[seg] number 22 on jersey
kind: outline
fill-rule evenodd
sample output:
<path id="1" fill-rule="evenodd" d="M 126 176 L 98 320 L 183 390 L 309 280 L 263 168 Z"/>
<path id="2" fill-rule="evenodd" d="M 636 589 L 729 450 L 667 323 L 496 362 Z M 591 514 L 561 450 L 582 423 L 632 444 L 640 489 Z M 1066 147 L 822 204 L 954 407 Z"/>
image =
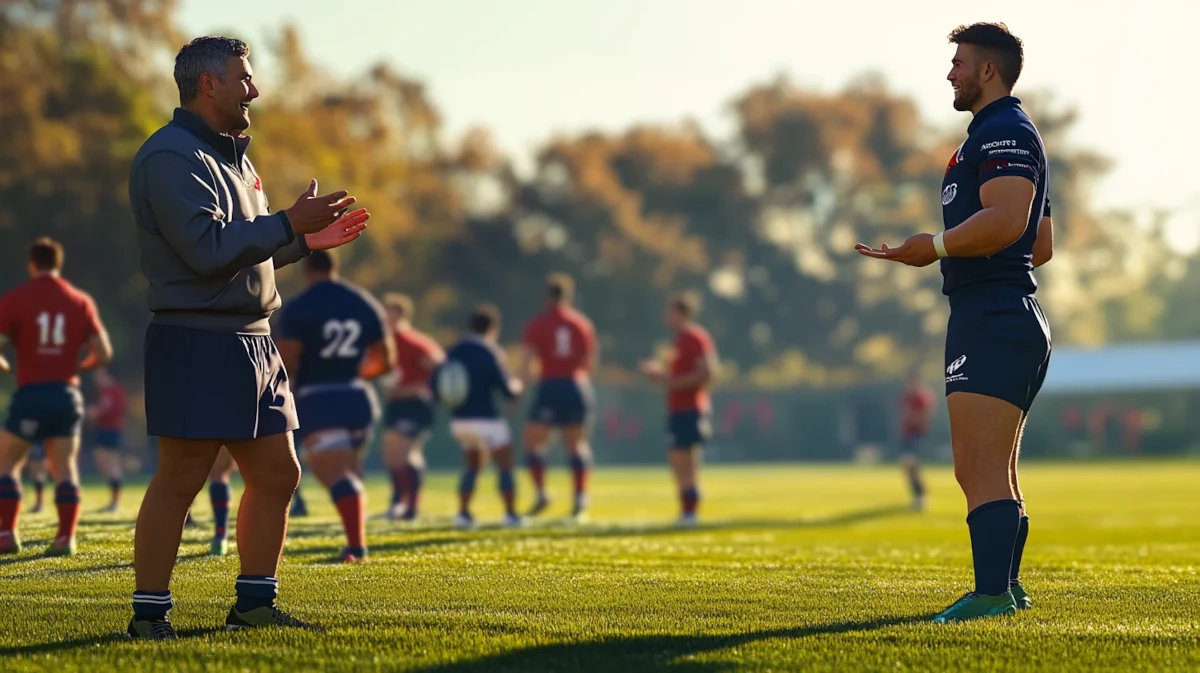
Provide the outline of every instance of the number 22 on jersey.
<path id="1" fill-rule="evenodd" d="M 345 320 L 338 320 L 334 319 L 326 322 L 323 327 L 322 334 L 327 343 L 320 353 L 321 357 L 327 359 L 335 357 L 344 358 L 350 358 L 357 357 L 360 353 L 357 342 L 362 332 L 362 327 L 359 321 L 351 319 Z"/>

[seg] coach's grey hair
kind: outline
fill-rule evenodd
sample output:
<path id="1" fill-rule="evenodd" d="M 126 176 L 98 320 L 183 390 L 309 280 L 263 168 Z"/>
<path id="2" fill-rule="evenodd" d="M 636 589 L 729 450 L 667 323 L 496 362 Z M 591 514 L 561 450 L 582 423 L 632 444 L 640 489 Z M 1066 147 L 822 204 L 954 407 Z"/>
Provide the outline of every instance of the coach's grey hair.
<path id="1" fill-rule="evenodd" d="M 179 92 L 181 104 L 186 104 L 198 96 L 200 76 L 206 72 L 213 75 L 223 82 L 229 58 L 246 56 L 249 52 L 249 46 L 241 40 L 220 36 L 207 36 L 194 39 L 179 51 L 175 59 L 174 76 Z"/>

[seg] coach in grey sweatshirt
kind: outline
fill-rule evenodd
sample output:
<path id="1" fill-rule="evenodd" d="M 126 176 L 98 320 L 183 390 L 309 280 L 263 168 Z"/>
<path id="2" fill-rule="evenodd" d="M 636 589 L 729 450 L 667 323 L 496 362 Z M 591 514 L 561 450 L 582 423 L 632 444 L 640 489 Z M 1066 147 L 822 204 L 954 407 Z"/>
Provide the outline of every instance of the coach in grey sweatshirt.
<path id="1" fill-rule="evenodd" d="M 246 484 L 238 531 L 241 572 L 236 583 L 237 600 L 226 619 L 227 629 L 305 625 L 275 606 L 278 567 L 291 497 L 300 477 L 291 434 L 299 424 L 284 365 L 269 334 L 268 318 L 281 305 L 273 270 L 300 259 L 311 249 L 331 249 L 357 238 L 368 216 L 365 210 L 344 214 L 354 200 L 343 191 L 317 197 L 315 179 L 292 207 L 272 215 L 260 179 L 247 155 L 251 103 L 258 95 L 244 42 L 228 38 L 207 36 L 190 42 L 176 56 L 175 73 L 181 104 L 172 121 L 151 136 L 136 155 L 130 174 L 130 198 L 138 231 L 142 267 L 149 284 L 149 309 L 155 313 L 144 342 L 147 433 L 159 437 L 159 464 L 144 499 L 136 527 L 134 615 L 126 633 L 137 639 L 174 639 L 168 614 L 173 604 L 168 586 L 186 513 L 223 446 L 237 460 Z M 213 554 L 223 555 L 227 547 L 222 530 L 210 546 Z"/>

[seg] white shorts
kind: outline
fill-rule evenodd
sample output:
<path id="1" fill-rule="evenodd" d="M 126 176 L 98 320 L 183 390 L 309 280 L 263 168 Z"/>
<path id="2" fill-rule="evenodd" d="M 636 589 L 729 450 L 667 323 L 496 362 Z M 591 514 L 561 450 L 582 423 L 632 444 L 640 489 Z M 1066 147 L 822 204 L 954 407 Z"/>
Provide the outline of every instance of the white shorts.
<path id="1" fill-rule="evenodd" d="M 486 449 L 492 451 L 510 445 L 512 440 L 511 430 L 507 421 L 503 419 L 459 419 L 450 421 L 450 433 L 461 446 L 474 448 L 482 445 Z"/>

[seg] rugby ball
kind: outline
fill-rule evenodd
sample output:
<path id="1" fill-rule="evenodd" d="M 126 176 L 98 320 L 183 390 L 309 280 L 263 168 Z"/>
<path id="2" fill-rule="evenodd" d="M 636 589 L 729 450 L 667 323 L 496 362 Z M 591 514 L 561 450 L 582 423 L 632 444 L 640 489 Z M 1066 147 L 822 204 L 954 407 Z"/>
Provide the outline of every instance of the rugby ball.
<path id="1" fill-rule="evenodd" d="M 443 405 L 451 409 L 456 408 L 465 402 L 469 394 L 470 379 L 465 367 L 461 362 L 454 360 L 449 360 L 440 367 L 436 376 L 436 388 L 439 398 Z"/>

